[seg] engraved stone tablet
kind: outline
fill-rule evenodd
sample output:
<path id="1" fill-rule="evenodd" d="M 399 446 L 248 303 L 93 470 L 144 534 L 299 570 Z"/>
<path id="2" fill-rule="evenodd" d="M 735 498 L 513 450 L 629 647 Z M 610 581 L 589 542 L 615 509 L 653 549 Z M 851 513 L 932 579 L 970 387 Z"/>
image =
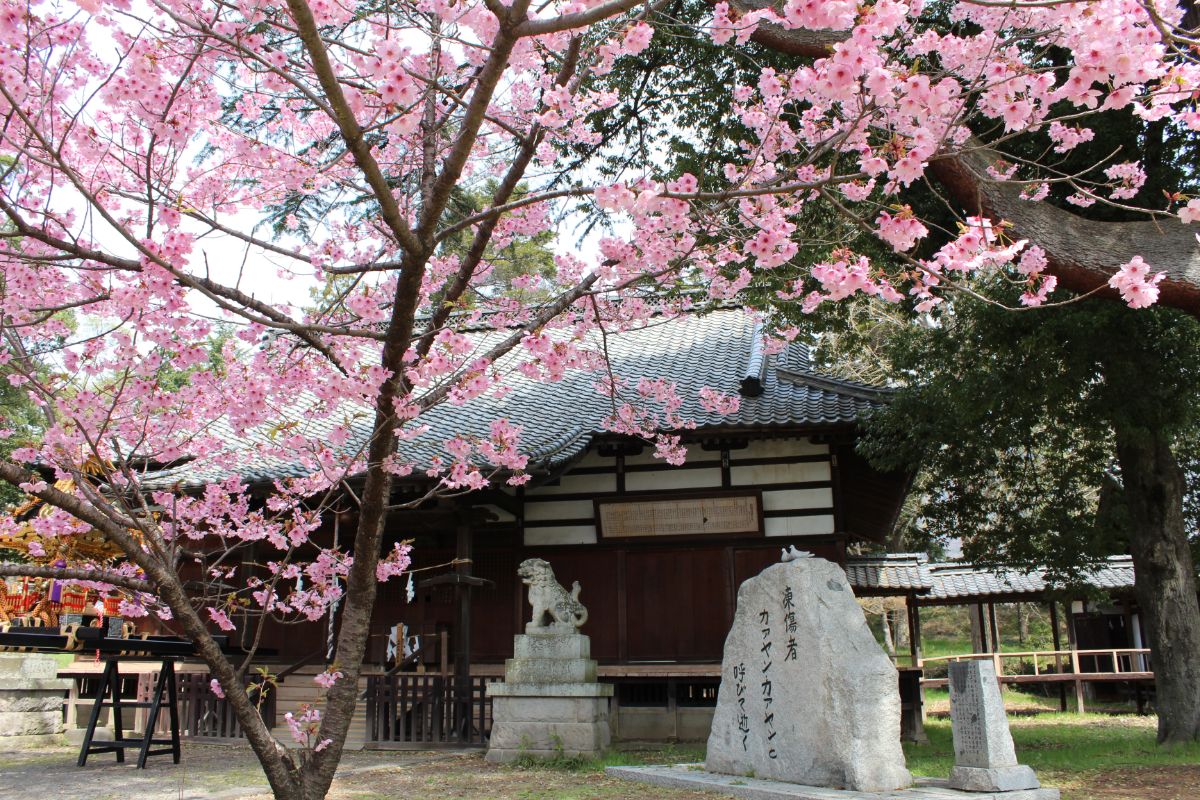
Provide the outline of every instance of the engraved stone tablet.
<path id="1" fill-rule="evenodd" d="M 956 764 L 950 775 L 950 786 L 962 790 L 991 792 L 1038 788 L 1040 784 L 1031 768 L 1018 764 L 994 665 L 991 661 L 966 661 L 949 664 L 952 731 Z"/>
<path id="2" fill-rule="evenodd" d="M 886 792 L 904 788 L 912 782 L 900 744 L 900 703 L 896 670 L 871 633 L 840 566 L 820 558 L 803 558 L 771 566 L 739 588 L 735 619 L 725 644 L 721 686 L 707 750 L 707 771 L 866 792 Z"/>

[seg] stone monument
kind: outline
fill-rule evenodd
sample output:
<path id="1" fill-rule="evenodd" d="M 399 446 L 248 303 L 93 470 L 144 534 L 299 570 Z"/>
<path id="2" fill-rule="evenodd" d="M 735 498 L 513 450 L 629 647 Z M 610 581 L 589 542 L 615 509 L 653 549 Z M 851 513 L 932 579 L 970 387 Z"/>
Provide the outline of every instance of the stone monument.
<path id="1" fill-rule="evenodd" d="M 577 632 L 587 619 L 587 610 L 579 601 L 580 586 L 576 581 L 570 593 L 556 581 L 550 563 L 540 559 L 528 559 L 519 566 L 517 573 L 528 589 L 533 615 L 523 635 L 514 636 L 514 657 L 506 662 L 504 682 L 490 684 L 487 690 L 492 699 L 492 726 L 486 760 L 493 762 L 509 762 L 521 757 L 548 758 L 559 756 L 599 756 L 611 743 L 608 703 L 614 687 L 596 681 L 596 662 L 590 658 L 590 638 Z"/>
<path id="2" fill-rule="evenodd" d="M 64 741 L 62 714 L 64 695 L 70 687 L 70 681 L 57 679 L 58 664 L 54 656 L 28 653 L 24 654 L 0 654 L 0 747 L 32 747 L 59 744 Z"/>
<path id="3" fill-rule="evenodd" d="M 949 667 L 952 731 L 955 759 L 949 782 L 950 787 L 969 791 L 991 792 L 1036 789 L 1041 786 L 1032 769 L 1018 763 L 993 662 L 972 660 L 951 663 Z"/>
<path id="4" fill-rule="evenodd" d="M 841 567 L 821 558 L 797 557 L 785 563 L 773 565 L 739 587 L 736 615 L 725 645 L 718 703 L 708 744 L 706 766 L 707 771 L 808 785 L 872 792 L 894 791 L 911 785 L 900 742 L 900 702 L 896 669 L 873 637 Z"/>

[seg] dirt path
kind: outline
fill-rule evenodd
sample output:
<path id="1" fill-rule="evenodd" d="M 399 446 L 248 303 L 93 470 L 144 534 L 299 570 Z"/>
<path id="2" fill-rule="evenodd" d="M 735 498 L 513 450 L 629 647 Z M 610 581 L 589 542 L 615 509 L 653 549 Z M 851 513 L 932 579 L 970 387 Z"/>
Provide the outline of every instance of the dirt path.
<path id="1" fill-rule="evenodd" d="M 1088 773 L 1077 779 L 1076 786 L 1063 792 L 1063 800 L 1198 800 L 1200 796 L 1200 765 L 1185 765 L 1118 769 Z"/>

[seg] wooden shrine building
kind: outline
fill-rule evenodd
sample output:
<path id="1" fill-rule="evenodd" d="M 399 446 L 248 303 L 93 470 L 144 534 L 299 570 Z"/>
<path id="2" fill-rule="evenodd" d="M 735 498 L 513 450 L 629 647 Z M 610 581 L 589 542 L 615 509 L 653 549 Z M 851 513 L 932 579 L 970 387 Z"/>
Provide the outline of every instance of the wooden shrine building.
<path id="1" fill-rule="evenodd" d="M 594 389 L 599 373 L 574 371 L 555 384 L 518 379 L 506 397 L 481 397 L 462 406 L 441 405 L 420 419 L 432 428 L 404 454 L 419 465 L 436 454 L 435 445 L 455 434 L 487 437 L 489 421 L 501 416 L 520 426 L 533 480 L 521 488 L 501 487 L 390 516 L 385 547 L 398 540 L 415 539 L 414 567 L 427 567 L 462 559 L 452 574 L 421 573 L 411 603 L 402 579 L 381 585 L 368 660 L 387 669 L 389 633 L 397 626 L 425 642 L 409 667 L 446 668 L 446 658 L 481 681 L 499 675 L 529 612 L 515 570 L 524 558 L 545 558 L 565 587 L 578 580 L 589 615 L 585 627 L 603 680 L 617 682 L 618 734 L 621 738 L 694 738 L 706 734 L 715 694 L 723 643 L 734 614 L 738 585 L 770 564 L 790 545 L 844 564 L 849 543 L 883 541 L 891 530 L 910 481 L 908 474 L 880 474 L 854 452 L 859 421 L 885 400 L 887 392 L 815 372 L 806 346 L 795 342 L 776 355 L 764 351 L 757 321 L 742 309 L 728 308 L 664 321 L 609 336 L 606 346 L 616 375 L 631 389 L 643 378 L 673 381 L 685 403 L 678 415 L 698 424 L 680 432 L 688 449 L 687 462 L 675 468 L 658 459 L 643 442 L 604 433 L 613 402 Z M 331 621 L 271 628 L 261 643 L 292 665 L 324 659 Z M 708 413 L 699 404 L 699 390 L 706 386 L 741 395 L 739 411 L 723 417 Z M 299 465 L 271 464 L 246 477 L 263 482 L 304 472 Z M 163 478 L 198 486 L 216 477 L 189 474 L 185 465 Z M 355 518 L 350 512 L 334 519 L 326 535 L 345 536 Z M 415 479 L 397 489 L 398 501 L 429 488 Z"/>

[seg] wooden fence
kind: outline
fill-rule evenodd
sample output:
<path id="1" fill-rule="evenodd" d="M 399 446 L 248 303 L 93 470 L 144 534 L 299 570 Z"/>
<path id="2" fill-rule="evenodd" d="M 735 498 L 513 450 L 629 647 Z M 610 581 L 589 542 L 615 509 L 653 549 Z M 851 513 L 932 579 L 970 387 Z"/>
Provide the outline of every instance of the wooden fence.
<path id="1" fill-rule="evenodd" d="M 486 685 L 491 679 L 480 676 L 463 678 L 437 673 L 399 673 L 390 675 L 367 676 L 366 696 L 367 747 L 377 748 L 418 749 L 433 747 L 486 747 L 491 725 L 491 700 L 486 693 Z"/>
<path id="2" fill-rule="evenodd" d="M 210 682 L 212 678 L 206 673 L 189 673 L 179 675 L 177 680 L 179 696 L 181 733 L 185 738 L 203 741 L 230 741 L 244 738 L 244 734 L 229 702 L 213 693 Z M 269 686 L 263 694 L 259 707 L 260 714 L 268 728 L 274 728 L 276 721 L 276 698 L 275 693 Z M 251 691 L 251 699 L 258 700 L 258 691 Z"/>

